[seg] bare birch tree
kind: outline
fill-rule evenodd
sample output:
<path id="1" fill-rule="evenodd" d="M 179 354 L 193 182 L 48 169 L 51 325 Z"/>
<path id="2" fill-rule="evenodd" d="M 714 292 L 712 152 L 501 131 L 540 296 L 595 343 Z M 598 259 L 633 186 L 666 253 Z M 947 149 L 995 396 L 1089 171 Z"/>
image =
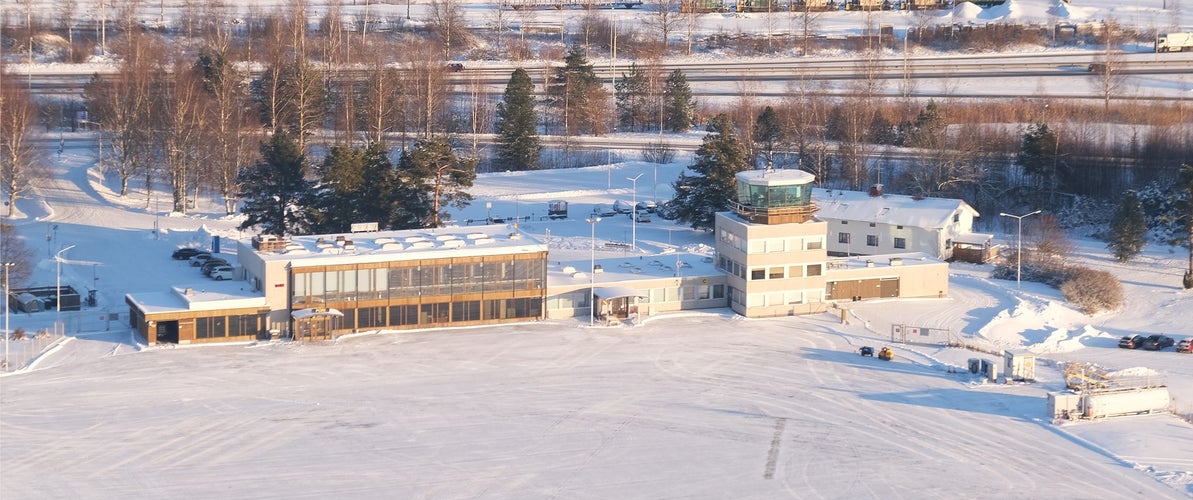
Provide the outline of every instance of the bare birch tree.
<path id="1" fill-rule="evenodd" d="M 28 191 L 48 174 L 36 147 L 33 142 L 36 136 L 35 127 L 37 108 L 29 93 L 13 79 L 4 75 L 4 68 L 0 62 L 0 189 L 7 205 L 6 216 L 12 216 L 15 203 L 18 199 L 24 198 Z"/>

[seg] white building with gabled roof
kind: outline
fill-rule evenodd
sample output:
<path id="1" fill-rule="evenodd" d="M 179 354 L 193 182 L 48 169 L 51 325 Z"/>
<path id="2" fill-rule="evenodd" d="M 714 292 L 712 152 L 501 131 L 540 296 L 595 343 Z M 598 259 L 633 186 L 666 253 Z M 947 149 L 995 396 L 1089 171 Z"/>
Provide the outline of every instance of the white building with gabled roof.
<path id="1" fill-rule="evenodd" d="M 828 224 L 827 242 L 829 254 L 838 256 L 891 254 L 913 252 L 920 252 L 944 260 L 952 259 L 958 246 L 989 248 L 994 235 L 972 232 L 973 222 L 980 214 L 963 200 L 936 198 L 924 198 L 883 193 L 880 183 L 867 192 L 826 189 L 814 189 L 812 195 L 819 209 L 816 217 Z"/>

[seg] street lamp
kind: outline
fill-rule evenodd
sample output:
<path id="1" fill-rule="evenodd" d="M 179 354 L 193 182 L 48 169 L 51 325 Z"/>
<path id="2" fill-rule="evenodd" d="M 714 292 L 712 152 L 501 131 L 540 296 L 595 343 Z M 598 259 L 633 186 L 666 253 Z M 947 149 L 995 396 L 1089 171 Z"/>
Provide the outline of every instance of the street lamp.
<path id="1" fill-rule="evenodd" d="M 3 262 L 4 274 L 4 300 L 5 304 L 4 309 L 4 346 L 3 367 L 6 372 L 9 366 L 9 339 L 10 335 L 9 330 L 9 278 L 10 268 L 16 264 L 15 262 Z"/>
<path id="2" fill-rule="evenodd" d="M 61 267 L 62 259 L 61 255 L 65 252 L 75 247 L 77 245 L 71 245 L 62 249 L 56 253 L 55 258 L 57 265 L 56 308 L 55 327 L 56 329 L 61 325 L 60 314 L 62 305 L 61 296 Z M 65 332 L 65 328 L 63 328 L 63 333 Z"/>
<path id="3" fill-rule="evenodd" d="M 1017 248 L 1017 289 L 1019 289 L 1021 284 L 1021 264 L 1022 258 L 1021 254 L 1022 248 L 1022 220 L 1027 217 L 1041 213 L 1041 209 L 1036 211 L 1022 215 L 1015 215 L 1004 213 L 1000 213 L 1000 215 L 1017 219 L 1018 223 Z"/>
<path id="4" fill-rule="evenodd" d="M 591 229 L 590 267 L 589 271 L 590 279 L 590 326 L 594 326 L 594 318 L 597 313 L 595 299 L 595 224 L 601 221 L 601 217 L 592 217 L 585 220 L 590 223 Z"/>
<path id="5" fill-rule="evenodd" d="M 633 192 L 631 216 L 632 218 L 632 249 L 636 251 L 636 225 L 637 215 L 636 186 L 636 182 L 644 173 L 639 173 L 638 175 L 632 178 L 627 177 L 633 184 Z"/>

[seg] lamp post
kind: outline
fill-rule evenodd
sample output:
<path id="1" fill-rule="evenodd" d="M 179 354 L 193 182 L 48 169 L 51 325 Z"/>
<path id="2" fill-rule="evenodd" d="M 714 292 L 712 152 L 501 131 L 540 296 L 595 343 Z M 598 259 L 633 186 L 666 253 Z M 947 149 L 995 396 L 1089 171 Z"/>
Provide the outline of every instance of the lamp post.
<path id="1" fill-rule="evenodd" d="M 1017 242 L 1017 289 L 1019 289 L 1021 284 L 1021 264 L 1022 258 L 1021 254 L 1022 246 L 1022 220 L 1027 217 L 1041 213 L 1041 209 L 1036 211 L 1022 215 L 1015 215 L 1004 213 L 1000 213 L 1000 215 L 1017 219 L 1018 223 Z"/>
<path id="2" fill-rule="evenodd" d="M 636 225 L 637 215 L 636 186 L 636 182 L 644 173 L 640 173 L 636 176 L 631 178 L 627 177 L 633 184 L 632 211 L 631 209 L 632 225 L 632 249 L 636 251 Z"/>
<path id="3" fill-rule="evenodd" d="M 594 326 L 594 318 L 597 313 L 595 299 L 595 224 L 601 221 L 601 217 L 592 217 L 585 220 L 590 223 L 591 229 L 590 267 L 590 326 Z"/>
<path id="4" fill-rule="evenodd" d="M 4 274 L 4 300 L 5 304 L 4 309 L 4 346 L 3 365 L 4 371 L 7 371 L 9 366 L 9 339 L 10 335 L 9 330 L 9 278 L 10 268 L 15 265 L 15 262 L 3 262 Z"/>
<path id="5" fill-rule="evenodd" d="M 61 267 L 62 259 L 61 255 L 65 252 L 75 247 L 77 245 L 71 245 L 62 249 L 56 253 L 55 258 L 57 265 L 56 305 L 55 328 L 61 325 L 60 314 L 62 305 L 61 298 Z M 63 327 L 63 334 L 65 330 Z"/>

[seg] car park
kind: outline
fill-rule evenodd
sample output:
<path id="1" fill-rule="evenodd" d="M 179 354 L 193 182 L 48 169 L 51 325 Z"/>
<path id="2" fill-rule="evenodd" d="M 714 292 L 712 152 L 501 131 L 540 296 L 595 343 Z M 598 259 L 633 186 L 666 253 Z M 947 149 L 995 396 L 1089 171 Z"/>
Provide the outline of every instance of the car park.
<path id="1" fill-rule="evenodd" d="M 214 258 L 213 254 L 207 253 L 202 253 L 194 256 L 189 259 L 190 265 L 194 267 L 199 267 L 203 264 L 208 260 Z"/>
<path id="2" fill-rule="evenodd" d="M 1167 347 L 1174 345 L 1175 341 L 1170 337 L 1163 335 L 1153 335 L 1148 337 L 1143 346 L 1146 350 L 1161 350 Z"/>
<path id="3" fill-rule="evenodd" d="M 175 250 L 172 254 L 172 258 L 176 260 L 187 260 L 196 255 L 203 253 L 210 253 L 205 250 L 191 247 L 184 247 Z"/>
<path id="4" fill-rule="evenodd" d="M 200 271 L 206 276 L 210 276 L 213 269 L 219 266 L 225 266 L 231 264 L 226 260 L 218 257 L 216 258 L 208 259 L 205 263 L 200 266 Z"/>
<path id="5" fill-rule="evenodd" d="M 215 266 L 210 273 L 210 277 L 218 281 L 227 280 L 235 279 L 235 268 L 227 265 Z"/>
<path id="6" fill-rule="evenodd" d="M 1176 352 L 1181 353 L 1193 353 L 1193 338 L 1187 338 L 1182 340 L 1176 344 Z"/>
<path id="7" fill-rule="evenodd" d="M 1121 338 L 1118 344 L 1118 347 L 1128 349 L 1137 349 L 1142 347 L 1147 337 L 1140 335 L 1136 335 L 1132 336 L 1125 336 Z"/>

